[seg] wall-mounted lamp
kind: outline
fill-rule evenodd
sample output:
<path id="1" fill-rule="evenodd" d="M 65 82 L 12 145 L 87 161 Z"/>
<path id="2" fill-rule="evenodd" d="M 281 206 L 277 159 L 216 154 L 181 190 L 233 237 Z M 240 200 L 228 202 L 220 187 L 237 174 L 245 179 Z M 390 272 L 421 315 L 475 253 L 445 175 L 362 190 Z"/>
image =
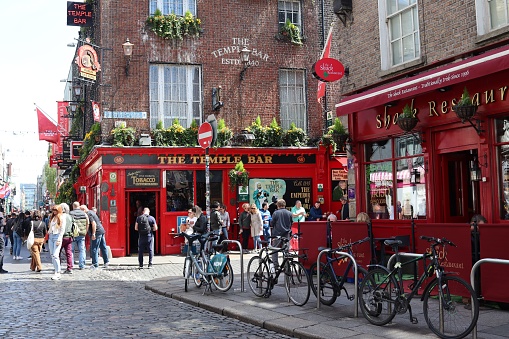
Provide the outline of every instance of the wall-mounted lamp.
<path id="1" fill-rule="evenodd" d="M 73 82 L 72 88 L 73 90 L 73 92 L 76 98 L 79 99 L 81 97 L 82 91 L 82 87 L 81 83 L 77 82 Z"/>
<path id="2" fill-rule="evenodd" d="M 437 90 L 440 92 L 446 92 L 450 90 L 451 90 L 451 86 L 444 86 L 446 87 L 442 87 Z"/>
<path id="3" fill-rule="evenodd" d="M 248 68 L 249 67 L 250 67 L 249 61 L 249 57 L 251 52 L 252 51 L 248 49 L 247 46 L 244 46 L 242 50 L 239 52 L 241 60 L 244 66 L 243 69 L 240 74 L 240 79 L 241 81 L 244 80 L 245 73 Z"/>
<path id="4" fill-rule="evenodd" d="M 474 155 L 473 159 L 470 163 L 470 180 L 473 181 L 481 181 L 482 177 L 481 168 L 482 167 L 488 168 L 487 160 L 487 156 L 486 152 L 483 156 L 484 160 L 484 163 L 479 162 L 478 158 Z"/>
<path id="5" fill-rule="evenodd" d="M 421 181 L 420 176 L 420 171 L 416 168 L 414 168 L 411 173 L 410 182 L 413 184 L 420 184 Z"/>
<path id="6" fill-rule="evenodd" d="M 130 75 L 129 74 L 129 70 L 132 53 L 134 44 L 130 43 L 129 39 L 127 38 L 126 37 L 126 42 L 122 44 L 122 46 L 124 54 L 126 64 L 125 69 L 126 76 Z"/>
<path id="7" fill-rule="evenodd" d="M 391 101 L 386 103 L 385 102 L 385 107 L 389 108 L 394 107 L 398 105 L 398 101 Z"/>
<path id="8" fill-rule="evenodd" d="M 233 143 L 237 145 L 247 145 L 247 146 L 251 145 L 256 138 L 254 135 L 247 130 L 242 130 L 239 134 L 235 135 L 233 139 Z"/>

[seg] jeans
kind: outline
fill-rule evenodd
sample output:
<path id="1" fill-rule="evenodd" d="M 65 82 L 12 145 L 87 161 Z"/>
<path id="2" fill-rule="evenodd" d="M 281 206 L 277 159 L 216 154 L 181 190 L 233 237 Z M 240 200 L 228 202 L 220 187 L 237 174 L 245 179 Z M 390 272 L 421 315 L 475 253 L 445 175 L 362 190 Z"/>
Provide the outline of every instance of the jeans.
<path id="1" fill-rule="evenodd" d="M 85 241 L 85 236 L 79 236 L 74 238 L 74 243 L 75 241 L 77 248 L 78 246 L 79 254 L 79 268 L 82 269 L 85 267 L 86 254 Z"/>
<path id="2" fill-rule="evenodd" d="M 49 249 L 51 256 L 52 262 L 54 267 L 55 273 L 60 273 L 61 268 L 60 263 L 60 251 L 62 244 L 62 240 L 60 240 L 60 242 L 57 246 L 57 242 L 59 239 L 59 235 L 57 234 L 50 234 L 49 236 L 48 243 Z"/>
<path id="3" fill-rule="evenodd" d="M 66 255 L 67 266 L 67 270 L 69 271 L 73 269 L 73 253 L 72 249 L 73 239 L 70 237 L 64 237 L 62 241 L 62 250 L 64 250 Z"/>
<path id="4" fill-rule="evenodd" d="M 222 232 L 221 239 L 229 240 L 227 239 L 229 239 L 228 236 L 228 232 L 227 227 L 222 227 Z"/>
<path id="5" fill-rule="evenodd" d="M 270 233 L 270 229 L 269 227 L 265 228 L 264 226 L 263 230 L 263 234 L 264 238 L 265 241 L 269 241 Z"/>
<path id="6" fill-rule="evenodd" d="M 147 248 L 149 251 L 149 265 L 152 265 L 152 262 L 154 250 L 154 239 L 151 233 L 147 235 L 141 235 L 139 236 L 138 245 L 138 255 L 139 267 L 143 267 L 143 260 L 144 252 Z"/>
<path id="7" fill-rule="evenodd" d="M 99 249 L 101 250 L 103 259 L 105 266 L 109 261 L 108 256 L 108 252 L 106 246 L 105 235 L 96 235 L 96 239 L 91 241 L 90 250 L 92 261 L 92 265 L 96 267 L 98 267 L 98 253 Z"/>
<path id="8" fill-rule="evenodd" d="M 22 244 L 22 238 L 15 232 L 13 232 L 13 256 L 19 257 L 20 255 L 21 248 Z"/>
<path id="9" fill-rule="evenodd" d="M 8 245 L 9 237 L 6 235 L 2 233 L 1 235 L 0 233 L 0 237 L 3 238 L 4 242 L 4 247 L 7 247 Z"/>
<path id="10" fill-rule="evenodd" d="M 260 249 L 262 248 L 260 236 L 258 235 L 259 236 L 254 236 L 253 240 L 254 244 L 254 249 L 257 250 L 255 249 Z"/>

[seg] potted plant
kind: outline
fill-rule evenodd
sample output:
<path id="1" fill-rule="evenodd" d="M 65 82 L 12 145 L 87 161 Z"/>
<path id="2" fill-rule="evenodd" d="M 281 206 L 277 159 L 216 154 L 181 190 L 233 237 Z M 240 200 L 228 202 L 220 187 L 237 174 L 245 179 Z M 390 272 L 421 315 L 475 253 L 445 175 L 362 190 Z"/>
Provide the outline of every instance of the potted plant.
<path id="1" fill-rule="evenodd" d="M 132 127 L 120 126 L 115 128 L 114 127 L 111 131 L 111 135 L 113 136 L 113 146 L 117 147 L 128 146 L 133 146 L 135 141 L 135 136 L 136 130 Z"/>
<path id="2" fill-rule="evenodd" d="M 462 95 L 458 103 L 452 107 L 459 119 L 460 118 L 463 124 L 465 120 L 469 120 L 475 115 L 477 110 L 477 106 L 473 104 L 468 91 L 466 87 L 465 87 Z"/>
<path id="3" fill-rule="evenodd" d="M 403 109 L 403 113 L 399 114 L 398 118 L 396 122 L 399 127 L 405 132 L 409 132 L 413 129 L 414 129 L 418 122 L 418 120 L 410 106 L 406 104 Z"/>
<path id="4" fill-rule="evenodd" d="M 290 21 L 290 19 L 287 19 L 284 25 L 282 25 L 279 31 L 279 33 L 277 37 L 279 39 L 285 39 L 296 45 L 302 45 L 302 38 L 299 27 Z"/>
<path id="5" fill-rule="evenodd" d="M 202 33 L 201 20 L 194 17 L 190 11 L 186 11 L 185 16 L 178 16 L 173 13 L 164 16 L 158 8 L 153 15 L 147 18 L 146 23 L 150 30 L 153 31 L 156 35 L 165 39 L 176 39 L 183 40 L 183 38 L 187 36 L 194 37 L 198 37 Z"/>
<path id="6" fill-rule="evenodd" d="M 220 147 L 229 146 L 230 142 L 233 137 L 233 133 L 231 129 L 226 126 L 224 119 L 219 119 L 218 122 L 217 130 L 217 134 L 216 147 Z"/>
<path id="7" fill-rule="evenodd" d="M 295 123 L 292 122 L 289 129 L 284 132 L 283 137 L 283 145 L 286 146 L 291 146 L 298 147 L 305 146 L 307 142 L 307 136 L 303 129 L 301 128 L 296 127 Z"/>
<path id="8" fill-rule="evenodd" d="M 235 165 L 234 169 L 233 169 L 228 172 L 230 189 L 233 191 L 235 190 L 236 186 L 247 186 L 249 182 L 249 174 L 245 169 L 242 161 L 240 161 Z"/>
<path id="9" fill-rule="evenodd" d="M 334 152 L 346 152 L 346 143 L 349 137 L 348 132 L 342 123 L 340 119 L 336 117 L 333 125 L 329 128 L 328 132 L 323 135 L 321 139 L 322 144 L 327 147 L 328 146 L 332 146 Z"/>

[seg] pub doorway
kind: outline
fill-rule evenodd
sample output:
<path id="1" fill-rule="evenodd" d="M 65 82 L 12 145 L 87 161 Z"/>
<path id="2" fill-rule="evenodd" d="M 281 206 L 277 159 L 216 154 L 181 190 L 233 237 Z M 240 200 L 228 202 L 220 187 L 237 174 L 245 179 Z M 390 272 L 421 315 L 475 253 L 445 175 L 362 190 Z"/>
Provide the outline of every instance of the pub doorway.
<path id="1" fill-rule="evenodd" d="M 134 226 L 138 215 L 141 214 L 144 207 L 148 207 L 150 210 L 150 214 L 156 219 L 156 223 L 160 220 L 157 208 L 158 192 L 146 191 L 140 192 L 128 192 L 126 204 L 127 208 L 127 214 L 128 218 L 127 223 L 128 227 L 126 243 L 129 245 L 126 251 L 129 255 L 133 256 L 138 254 L 138 232 L 135 231 Z M 154 254 L 159 254 L 159 241 L 158 232 L 154 232 Z"/>
<path id="2" fill-rule="evenodd" d="M 479 182 L 471 180 L 470 173 L 471 164 L 477 157 L 477 149 L 467 150 L 442 154 L 439 161 L 442 177 L 438 176 L 440 182 L 437 186 L 439 194 L 435 198 L 435 206 L 443 211 L 437 211 L 443 222 L 458 223 L 469 222 L 471 218 L 474 214 L 480 213 L 479 188 Z"/>

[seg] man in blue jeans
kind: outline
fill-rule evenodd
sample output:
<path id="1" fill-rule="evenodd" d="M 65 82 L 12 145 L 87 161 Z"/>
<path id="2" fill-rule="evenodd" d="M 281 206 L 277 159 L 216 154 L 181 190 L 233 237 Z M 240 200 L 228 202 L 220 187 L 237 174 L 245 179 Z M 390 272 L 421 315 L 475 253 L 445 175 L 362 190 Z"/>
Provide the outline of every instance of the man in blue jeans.
<path id="1" fill-rule="evenodd" d="M 88 209 L 86 205 L 81 205 L 81 209 L 88 215 L 89 221 L 89 229 L 88 233 L 91 239 L 90 249 L 90 253 L 92 261 L 92 265 L 91 268 L 94 269 L 98 268 L 98 252 L 100 248 L 104 262 L 104 268 L 107 268 L 109 264 L 108 252 L 107 250 L 105 238 L 105 230 L 96 213 Z"/>
<path id="2" fill-rule="evenodd" d="M 85 268 L 86 253 L 85 242 L 85 238 L 89 225 L 89 220 L 88 216 L 85 212 L 80 209 L 80 203 L 76 201 L 72 204 L 73 209 L 68 213 L 73 217 L 76 224 L 79 230 L 79 235 L 73 239 L 79 251 L 79 260 L 78 262 L 79 266 L 80 271 Z"/>
<path id="3" fill-rule="evenodd" d="M 152 264 L 154 249 L 154 239 L 153 232 L 158 230 L 156 221 L 154 217 L 150 215 L 150 209 L 146 207 L 143 210 L 143 214 L 137 217 L 135 225 L 135 231 L 138 231 L 139 235 L 138 246 L 138 251 L 139 269 L 143 269 L 143 258 L 144 252 L 147 248 L 149 251 L 149 258 L 148 269 L 152 268 Z"/>

